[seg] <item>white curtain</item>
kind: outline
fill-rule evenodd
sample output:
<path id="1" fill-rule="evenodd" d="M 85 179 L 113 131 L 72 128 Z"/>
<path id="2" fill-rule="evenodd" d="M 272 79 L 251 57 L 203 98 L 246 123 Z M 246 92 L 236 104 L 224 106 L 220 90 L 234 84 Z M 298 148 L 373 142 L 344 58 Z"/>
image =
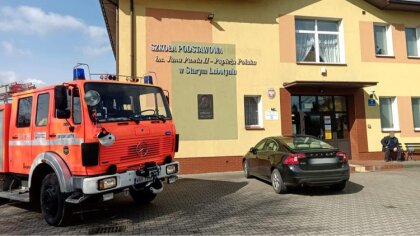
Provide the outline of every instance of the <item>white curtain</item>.
<path id="1" fill-rule="evenodd" d="M 302 61 L 306 61 L 305 59 L 313 48 L 314 48 L 315 42 L 314 34 L 302 33 L 297 33 L 296 36 L 296 52 L 297 60 L 298 62 Z"/>
<path id="2" fill-rule="evenodd" d="M 320 61 L 323 62 L 336 63 L 340 62 L 339 45 L 338 39 L 338 35 L 319 35 L 319 45 Z"/>
<path id="3" fill-rule="evenodd" d="M 377 55 L 386 55 L 388 54 L 387 45 L 386 30 L 386 26 L 374 26 L 374 30 L 375 46 L 375 50 Z"/>

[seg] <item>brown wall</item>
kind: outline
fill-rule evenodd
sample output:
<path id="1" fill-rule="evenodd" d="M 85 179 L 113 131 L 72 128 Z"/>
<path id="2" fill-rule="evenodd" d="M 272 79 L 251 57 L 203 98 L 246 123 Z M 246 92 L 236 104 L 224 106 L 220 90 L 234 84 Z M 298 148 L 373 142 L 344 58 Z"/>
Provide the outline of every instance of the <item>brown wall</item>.
<path id="1" fill-rule="evenodd" d="M 295 63 L 296 61 L 296 54 L 295 47 L 290 45 L 296 45 L 295 27 L 295 23 L 294 16 L 292 15 L 286 15 L 279 17 L 277 20 L 279 24 L 279 30 L 280 38 L 279 36 L 280 44 L 280 62 L 291 63 Z"/>
<path id="2" fill-rule="evenodd" d="M 420 63 L 420 59 L 416 58 L 408 58 L 407 53 L 405 34 L 405 26 L 401 24 L 391 24 L 392 30 L 392 35 L 394 56 L 376 56 L 375 50 L 374 35 L 374 22 L 366 22 L 362 21 L 359 22 L 361 47 L 361 58 L 363 62 L 376 62 L 399 63 Z"/>
<path id="3" fill-rule="evenodd" d="M 398 98 L 397 96 L 398 105 L 399 121 L 401 133 L 400 134 L 401 137 L 418 137 L 420 133 L 420 131 L 415 131 L 413 115 L 411 97 L 407 96 L 399 96 Z"/>
<path id="4" fill-rule="evenodd" d="M 178 158 L 175 160 L 180 162 L 180 174 L 194 174 L 198 173 L 219 172 L 234 171 L 238 171 L 242 170 L 242 162 L 243 156 L 231 156 L 229 157 L 211 157 L 189 158 Z"/>

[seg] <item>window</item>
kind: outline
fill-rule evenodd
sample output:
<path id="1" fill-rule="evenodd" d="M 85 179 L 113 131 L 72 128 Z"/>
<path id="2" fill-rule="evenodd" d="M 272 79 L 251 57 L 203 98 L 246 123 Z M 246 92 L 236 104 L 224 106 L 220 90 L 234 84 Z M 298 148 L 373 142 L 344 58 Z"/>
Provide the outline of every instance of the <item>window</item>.
<path id="1" fill-rule="evenodd" d="M 76 124 L 81 124 L 82 120 L 81 106 L 80 99 L 79 91 L 76 87 L 74 90 L 73 88 L 73 103 L 72 107 L 73 117 L 73 122 Z"/>
<path id="2" fill-rule="evenodd" d="M 415 130 L 420 130 L 420 97 L 413 97 L 412 100 L 412 106 L 413 116 L 414 126 Z"/>
<path id="3" fill-rule="evenodd" d="M 248 127 L 253 128 L 251 127 L 261 128 L 262 126 L 262 111 L 261 96 L 245 96 L 244 100 L 245 116 L 245 126 Z"/>
<path id="4" fill-rule="evenodd" d="M 45 126 L 48 124 L 49 104 L 49 100 L 50 96 L 49 93 L 46 93 L 39 95 L 37 101 L 37 105 L 36 122 L 36 126 Z"/>
<path id="5" fill-rule="evenodd" d="M 420 52 L 419 30 L 420 29 L 412 28 L 406 28 L 405 30 L 406 36 L 407 54 L 410 57 L 418 57 L 420 56 L 419 52 Z"/>
<path id="6" fill-rule="evenodd" d="M 374 31 L 375 49 L 376 55 L 383 56 L 392 56 L 393 54 L 392 33 L 392 31 L 390 25 L 377 24 L 375 25 L 374 26 Z"/>
<path id="7" fill-rule="evenodd" d="M 17 121 L 16 123 L 18 128 L 29 127 L 30 125 L 31 120 L 32 104 L 32 97 L 25 97 L 27 98 L 23 98 L 19 99 L 18 104 L 18 110 Z"/>
<path id="8" fill-rule="evenodd" d="M 295 23 L 296 35 L 296 54 L 297 62 L 331 63 L 344 63 L 344 54 L 343 33 L 341 25 L 341 21 L 314 20 L 306 19 L 296 19 Z"/>
<path id="9" fill-rule="evenodd" d="M 380 106 L 381 126 L 384 131 L 400 130 L 399 129 L 399 121 L 398 114 L 397 99 L 394 97 L 380 97 Z"/>
<path id="10" fill-rule="evenodd" d="M 265 150 L 270 151 L 278 151 L 279 147 L 277 143 L 276 142 L 272 140 L 268 140 L 265 146 Z"/>
<path id="11" fill-rule="evenodd" d="M 257 149 L 257 151 L 262 151 L 264 147 L 266 140 L 265 139 L 261 141 L 255 146 L 255 149 Z"/>

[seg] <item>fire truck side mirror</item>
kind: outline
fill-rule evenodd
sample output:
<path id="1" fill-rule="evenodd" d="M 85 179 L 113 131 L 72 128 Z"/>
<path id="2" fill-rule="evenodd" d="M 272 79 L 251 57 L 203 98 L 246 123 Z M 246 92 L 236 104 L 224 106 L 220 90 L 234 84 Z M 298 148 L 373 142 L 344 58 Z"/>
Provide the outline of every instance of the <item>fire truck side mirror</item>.
<path id="1" fill-rule="evenodd" d="M 70 118 L 70 113 L 68 109 L 67 111 L 67 90 L 65 86 L 61 85 L 54 87 L 55 106 L 57 119 L 58 118 L 61 119 L 65 119 Z"/>

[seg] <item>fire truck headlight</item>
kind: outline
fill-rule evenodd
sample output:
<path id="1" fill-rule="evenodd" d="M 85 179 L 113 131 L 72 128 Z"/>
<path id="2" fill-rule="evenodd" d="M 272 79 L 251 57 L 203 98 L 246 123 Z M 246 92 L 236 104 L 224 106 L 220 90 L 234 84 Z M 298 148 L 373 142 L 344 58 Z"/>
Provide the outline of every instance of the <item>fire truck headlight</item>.
<path id="1" fill-rule="evenodd" d="M 166 172 L 168 175 L 173 174 L 178 172 L 178 170 L 177 165 L 173 164 L 174 165 L 168 165 L 166 168 Z"/>
<path id="2" fill-rule="evenodd" d="M 117 186 L 117 178 L 115 177 L 112 177 L 108 178 L 102 179 L 98 181 L 98 189 L 100 190 L 104 190 L 112 188 Z"/>

